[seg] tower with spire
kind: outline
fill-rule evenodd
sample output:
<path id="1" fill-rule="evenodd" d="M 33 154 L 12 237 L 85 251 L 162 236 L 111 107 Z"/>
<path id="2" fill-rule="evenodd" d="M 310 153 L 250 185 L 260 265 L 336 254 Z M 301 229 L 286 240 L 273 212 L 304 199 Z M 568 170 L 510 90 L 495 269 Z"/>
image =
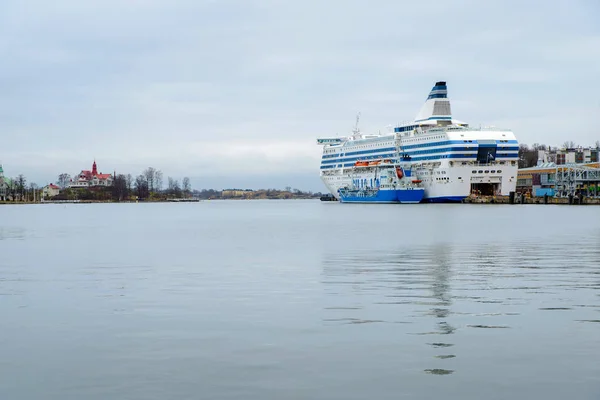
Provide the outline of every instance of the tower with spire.
<path id="1" fill-rule="evenodd" d="M 98 172 L 97 164 L 94 158 L 91 170 L 83 170 L 75 177 L 73 181 L 68 187 L 75 188 L 86 188 L 100 186 L 112 186 L 113 182 L 113 175 L 109 173 L 105 174 Z"/>

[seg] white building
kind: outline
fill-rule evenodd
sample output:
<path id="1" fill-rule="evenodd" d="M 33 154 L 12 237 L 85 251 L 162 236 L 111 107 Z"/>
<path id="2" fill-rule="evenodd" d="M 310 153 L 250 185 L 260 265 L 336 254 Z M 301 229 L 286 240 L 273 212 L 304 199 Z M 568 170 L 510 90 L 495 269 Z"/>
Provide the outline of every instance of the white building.
<path id="1" fill-rule="evenodd" d="M 44 198 L 57 196 L 60 192 L 60 188 L 56 185 L 52 183 L 44 187 L 42 193 Z"/>
<path id="2" fill-rule="evenodd" d="M 91 171 L 87 170 L 82 170 L 69 184 L 69 188 L 76 188 L 103 187 L 107 187 L 112 186 L 113 182 L 113 175 L 107 174 L 98 173 L 97 168 L 96 162 L 94 160 Z"/>
<path id="3" fill-rule="evenodd" d="M 9 195 L 10 187 L 11 187 L 11 183 L 10 179 L 4 177 L 3 169 L 1 163 L 0 166 L 0 201 L 6 201 Z"/>
<path id="4" fill-rule="evenodd" d="M 581 164 L 598 162 L 600 149 L 588 147 L 589 148 L 578 147 L 576 148 L 566 148 L 546 150 L 538 150 L 538 165 L 554 162 L 559 165 L 574 163 Z"/>

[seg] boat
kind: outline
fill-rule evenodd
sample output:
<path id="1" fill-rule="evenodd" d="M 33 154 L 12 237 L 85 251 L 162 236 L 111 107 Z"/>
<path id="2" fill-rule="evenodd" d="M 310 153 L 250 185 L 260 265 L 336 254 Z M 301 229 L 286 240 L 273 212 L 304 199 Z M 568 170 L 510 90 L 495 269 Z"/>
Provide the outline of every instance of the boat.
<path id="1" fill-rule="evenodd" d="M 350 180 L 350 184 L 344 187 L 338 189 L 339 198 L 341 203 L 358 203 L 403 204 L 417 203 L 421 202 L 424 196 L 424 189 L 419 184 L 414 182 L 410 178 L 412 172 L 387 160 L 376 160 L 367 163 L 365 166 L 363 162 L 356 162 L 355 165 L 349 173 Z"/>
<path id="2" fill-rule="evenodd" d="M 358 127 L 360 113 L 351 134 L 341 137 L 317 138 L 317 144 L 323 147 L 320 169 L 321 180 L 333 196 L 340 200 L 340 189 L 352 187 L 352 171 L 359 166 L 368 167 L 373 161 L 390 162 L 412 171 L 411 179 L 424 188 L 424 202 L 460 202 L 472 193 L 478 192 L 501 196 L 507 196 L 516 190 L 518 162 L 518 142 L 512 130 L 490 127 L 472 127 L 467 123 L 453 118 L 446 81 L 436 81 L 420 110 L 412 121 L 389 128 L 383 133 L 372 134 L 362 133 Z"/>
<path id="3" fill-rule="evenodd" d="M 331 194 L 328 193 L 321 196 L 320 197 L 320 201 L 338 201 L 338 199 L 334 196 Z"/>

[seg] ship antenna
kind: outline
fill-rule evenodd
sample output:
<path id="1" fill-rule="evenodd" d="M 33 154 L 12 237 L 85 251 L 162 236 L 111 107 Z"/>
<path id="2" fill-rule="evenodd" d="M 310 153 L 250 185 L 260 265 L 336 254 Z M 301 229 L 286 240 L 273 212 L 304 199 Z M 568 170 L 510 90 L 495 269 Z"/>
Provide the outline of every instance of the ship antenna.
<path id="1" fill-rule="evenodd" d="M 355 126 L 353 132 L 356 137 L 359 133 L 358 125 L 360 117 L 360 112 L 359 112 L 356 117 L 356 121 Z"/>

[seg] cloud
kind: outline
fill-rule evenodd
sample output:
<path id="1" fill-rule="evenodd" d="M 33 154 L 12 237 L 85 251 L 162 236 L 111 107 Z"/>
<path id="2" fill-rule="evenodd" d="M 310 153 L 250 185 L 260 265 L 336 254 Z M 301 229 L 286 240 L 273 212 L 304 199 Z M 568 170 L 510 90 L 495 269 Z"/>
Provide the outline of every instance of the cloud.
<path id="1" fill-rule="evenodd" d="M 599 138 L 586 121 L 600 110 L 594 76 L 600 67 L 600 31 L 595 20 L 600 7 L 589 1 L 559 1 L 545 5 L 542 13 L 537 4 L 517 2 L 439 1 L 427 0 L 418 2 L 338 0 L 293 2 L 274 0 L 173 1 L 21 1 L 11 0 L 0 3 L 0 140 L 0 158 L 8 171 L 26 172 L 33 180 L 47 181 L 64 171 L 75 173 L 96 158 L 100 165 L 136 174 L 151 164 L 168 175 L 192 175 L 205 182 L 208 175 L 233 180 L 242 175 L 268 179 L 287 175 L 311 185 L 318 185 L 319 150 L 315 137 L 349 133 L 357 112 L 361 112 L 361 130 L 375 132 L 414 117 L 435 80 L 447 80 L 456 118 L 475 124 L 508 124 L 522 142 L 562 143 L 566 139 L 590 144 Z"/>

